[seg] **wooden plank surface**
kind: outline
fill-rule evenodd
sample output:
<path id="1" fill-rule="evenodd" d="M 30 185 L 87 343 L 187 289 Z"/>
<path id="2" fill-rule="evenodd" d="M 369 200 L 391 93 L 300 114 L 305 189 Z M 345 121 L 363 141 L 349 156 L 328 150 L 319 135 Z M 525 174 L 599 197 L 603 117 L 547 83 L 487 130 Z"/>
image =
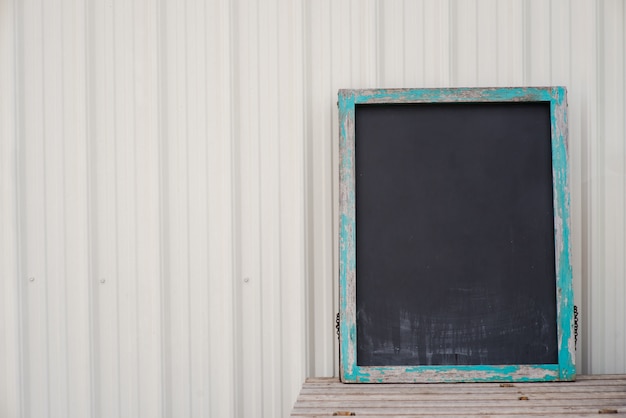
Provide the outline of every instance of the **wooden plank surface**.
<path id="1" fill-rule="evenodd" d="M 292 411 L 291 417 L 364 416 L 371 417 L 474 416 L 491 417 L 524 416 L 541 417 L 564 416 L 573 417 L 596 416 L 604 414 L 615 416 L 626 416 L 626 375 L 595 375 L 591 376 L 578 376 L 576 382 L 522 383 L 469 383 L 447 384 L 343 384 L 336 378 L 309 378 L 304 384 Z"/>

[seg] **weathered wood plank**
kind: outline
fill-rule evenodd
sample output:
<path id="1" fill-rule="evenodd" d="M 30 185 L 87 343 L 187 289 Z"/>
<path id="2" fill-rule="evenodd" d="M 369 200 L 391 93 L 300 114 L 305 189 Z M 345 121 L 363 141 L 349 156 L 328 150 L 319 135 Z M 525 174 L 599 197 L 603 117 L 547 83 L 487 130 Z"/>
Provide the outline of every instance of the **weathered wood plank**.
<path id="1" fill-rule="evenodd" d="M 568 393 L 575 394 L 579 393 L 610 392 L 626 392 L 626 385 L 613 385 L 601 386 L 596 385 L 592 386 L 552 387 L 524 387 L 498 388 L 489 387 L 481 388 L 418 388 L 414 389 L 408 388 L 391 388 L 352 390 L 348 390 L 335 387 L 332 393 L 336 395 L 366 395 L 405 394 L 412 396 L 416 396 L 423 394 L 469 395 L 494 393 L 499 394 L 515 393 L 519 391 L 523 391 L 529 393 Z M 316 395 L 329 393 L 328 388 L 302 388 L 301 395 Z"/>
<path id="2" fill-rule="evenodd" d="M 473 414 L 476 416 L 506 418 L 535 417 L 559 416 L 571 418 L 582 418 L 597 417 L 600 413 L 596 411 L 585 413 L 575 413 L 567 412 L 548 415 L 540 413 L 536 413 L 528 412 L 512 414 L 489 414 L 489 415 Z M 417 418 L 427 416 L 422 414 L 383 415 L 370 414 L 366 415 L 361 415 L 370 418 L 388 418 L 392 416 L 395 418 Z M 438 414 L 436 418 L 459 418 L 459 416 L 473 416 L 458 412 L 457 413 L 445 414 Z M 319 418 L 333 416 L 332 414 L 320 415 L 311 415 L 308 414 L 304 415 L 291 415 L 294 417 Z M 610 415 L 612 417 L 618 417 L 624 415 L 619 413 Z"/>
<path id="3" fill-rule="evenodd" d="M 582 393 L 606 393 L 611 392 L 626 393 L 626 385 L 611 385 L 609 386 L 585 386 L 563 387 L 516 387 L 504 389 L 492 388 L 470 388 L 464 389 L 458 388 L 447 388 L 419 389 L 414 390 L 408 389 L 360 390 L 344 390 L 338 389 L 331 393 L 335 396 L 339 394 L 347 396 L 357 396 L 361 395 L 370 396 L 383 396 L 387 394 L 406 394 L 409 396 L 430 395 L 448 395 L 463 396 L 463 395 L 474 396 L 477 394 L 489 394 L 487 393 L 500 394 L 515 393 L 522 390 L 526 393 L 561 393 L 570 394 L 576 396 Z M 300 395 L 309 395 L 311 396 L 329 394 L 328 388 L 303 388 Z"/>
<path id="4" fill-rule="evenodd" d="M 568 385 L 573 384 L 593 384 L 594 381 L 606 382 L 615 381 L 626 383 L 626 374 L 606 374 L 604 375 L 577 375 L 575 381 L 565 382 L 524 382 L 523 385 L 529 385 L 533 384 L 538 385 L 555 385 L 564 384 Z M 365 383 L 357 384 L 346 383 L 345 386 L 349 387 L 386 386 L 433 386 L 432 383 L 382 383 L 369 384 Z M 306 384 L 332 384 L 341 383 L 338 377 L 310 377 L 306 379 Z M 445 383 L 440 386 L 469 386 L 471 385 L 478 386 L 499 385 L 499 383 L 486 383 L 482 382 L 478 383 Z"/>
<path id="5" fill-rule="evenodd" d="M 507 386 L 500 386 L 497 384 L 477 384 L 450 385 L 448 384 L 438 385 L 436 386 L 446 390 L 459 390 L 478 389 L 482 390 L 506 387 L 545 388 L 553 388 L 564 387 L 568 388 L 583 387 L 591 387 L 626 386 L 626 381 L 610 380 L 612 381 L 598 381 L 597 380 L 582 382 L 572 382 L 568 385 L 558 384 L 548 385 L 544 383 L 543 384 L 527 383 L 519 384 L 503 383 Z M 432 388 L 433 384 L 407 384 L 393 385 L 389 384 L 369 385 L 360 385 L 342 384 L 338 382 L 333 384 L 307 384 L 305 388 L 314 389 L 322 389 L 339 385 L 346 391 L 352 391 L 354 392 L 363 390 L 370 391 L 376 388 L 380 390 L 401 390 L 404 388 L 410 388 L 413 390 L 418 390 Z"/>
<path id="6" fill-rule="evenodd" d="M 620 374 L 605 374 L 603 375 L 578 375 L 577 377 L 577 381 L 581 381 L 602 380 L 600 381 L 617 380 L 626 381 L 626 375 Z"/>
<path id="7" fill-rule="evenodd" d="M 399 406 L 406 408 L 451 408 L 455 409 L 495 407 L 520 408 L 525 409 L 529 407 L 540 406 L 551 408 L 557 408 L 568 409 L 574 402 L 577 406 L 588 407 L 596 407 L 600 409 L 607 406 L 623 405 L 626 406 L 625 400 L 613 399 L 580 399 L 575 402 L 571 399 L 567 400 L 534 399 L 533 397 L 521 395 L 517 397 L 506 399 L 460 399 L 420 400 L 406 400 L 390 401 L 377 399 L 369 400 L 326 400 L 322 402 L 316 401 L 308 401 L 304 400 L 298 402 L 298 408 L 314 408 L 322 405 L 326 408 L 338 409 L 373 408 L 378 408 L 385 407 L 389 404 Z"/>
<path id="8" fill-rule="evenodd" d="M 524 411 L 523 413 L 505 414 L 466 414 L 463 410 L 455 413 L 446 413 L 436 414 L 437 418 L 457 418 L 461 416 L 478 416 L 489 417 L 508 418 L 560 416 L 571 418 L 584 417 L 596 417 L 602 413 L 596 411 L 586 412 L 564 412 L 548 415 L 541 413 L 537 413 L 530 411 Z M 388 418 L 392 416 L 395 418 L 416 418 L 426 416 L 425 414 L 417 413 L 395 415 L 368 413 L 370 414 L 360 416 L 366 416 L 369 418 Z M 317 418 L 333 416 L 332 414 L 324 414 L 314 415 L 306 414 L 304 415 L 291 415 L 294 417 L 300 417 Z M 618 417 L 623 415 L 623 413 L 614 413 L 610 416 Z M 346 417 L 345 413 L 351 413 L 351 411 L 341 411 Z M 342 416 L 338 414 L 337 416 Z"/>
<path id="9" fill-rule="evenodd" d="M 626 375 L 607 375 L 603 376 L 579 376 L 576 382 L 528 383 L 503 384 L 493 383 L 433 384 L 378 384 L 354 385 L 340 383 L 337 379 L 327 378 L 307 379 L 292 412 L 292 417 L 315 417 L 330 416 L 340 411 L 353 413 L 357 416 L 380 417 L 461 416 L 541 416 L 545 417 L 562 415 L 573 416 L 596 416 L 603 414 L 626 416 Z"/>
<path id="10" fill-rule="evenodd" d="M 526 396 L 536 400 L 563 400 L 568 401 L 590 399 L 596 400 L 601 399 L 626 399 L 626 393 L 623 391 L 603 392 L 580 392 L 574 393 L 552 392 L 541 392 L 519 391 L 507 394 L 503 393 L 491 393 L 488 398 L 495 400 L 504 400 L 515 399 L 520 396 Z M 470 400 L 475 399 L 481 393 L 448 394 L 442 393 L 429 393 L 423 394 L 401 393 L 399 394 L 377 394 L 375 398 L 382 401 L 402 401 L 406 400 L 421 401 L 432 401 L 444 399 L 448 399 L 452 396 L 457 400 Z M 332 394 L 324 393 L 322 394 L 301 394 L 297 401 L 302 402 L 313 402 L 332 401 L 338 398 L 338 394 Z M 370 399 L 373 395 L 365 393 L 360 394 L 340 394 L 341 401 L 355 401 L 359 402 Z"/>
<path id="11" fill-rule="evenodd" d="M 372 416 L 372 415 L 396 417 L 400 415 L 429 416 L 447 415 L 466 416 L 470 416 L 477 415 L 481 416 L 520 415 L 536 415 L 549 417 L 557 415 L 582 414 L 588 414 L 599 415 L 601 410 L 614 410 L 616 414 L 626 414 L 626 408 L 613 405 L 608 405 L 602 408 L 594 407 L 583 407 L 573 406 L 566 409 L 555 407 L 502 407 L 498 406 L 488 407 L 465 407 L 461 408 L 429 407 L 424 407 L 417 410 L 414 408 L 394 407 L 384 408 L 331 408 L 326 407 L 320 408 L 305 408 L 294 410 L 293 416 L 308 416 L 312 415 L 331 416 L 337 411 L 349 410 L 350 412 L 354 412 L 355 416 Z"/>

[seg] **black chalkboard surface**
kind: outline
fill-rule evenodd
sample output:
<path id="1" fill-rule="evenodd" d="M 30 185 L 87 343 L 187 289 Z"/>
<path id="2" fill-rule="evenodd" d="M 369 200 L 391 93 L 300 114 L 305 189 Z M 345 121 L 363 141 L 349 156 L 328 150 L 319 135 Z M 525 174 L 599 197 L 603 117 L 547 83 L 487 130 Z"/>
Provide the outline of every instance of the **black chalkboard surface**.
<path id="1" fill-rule="evenodd" d="M 474 90 L 470 98 L 448 90 L 422 98 L 414 91 L 375 92 L 351 91 L 348 118 L 340 133 L 346 138 L 342 152 L 342 213 L 341 238 L 342 280 L 342 366 L 348 364 L 341 377 L 348 381 L 418 381 L 428 372 L 443 372 L 446 380 L 536 380 L 573 377 L 573 360 L 566 357 L 568 338 L 563 339 L 563 324 L 571 319 L 558 309 L 564 287 L 571 293 L 571 267 L 563 274 L 563 259 L 557 252 L 563 241 L 562 231 L 563 191 L 554 176 L 562 177 L 564 168 L 555 170 L 555 161 L 561 165 L 561 150 L 555 146 L 555 107 L 550 98 L 511 100 L 510 90 Z M 536 368 L 555 371 L 534 373 Z M 568 365 L 567 377 L 561 369 Z"/>
<path id="2" fill-rule="evenodd" d="M 358 342 L 356 362 L 360 365 L 525 364 L 557 363 L 556 298 L 549 102 L 530 103 L 358 105 L 355 112 L 356 222 L 356 269 L 358 276 L 356 288 Z"/>

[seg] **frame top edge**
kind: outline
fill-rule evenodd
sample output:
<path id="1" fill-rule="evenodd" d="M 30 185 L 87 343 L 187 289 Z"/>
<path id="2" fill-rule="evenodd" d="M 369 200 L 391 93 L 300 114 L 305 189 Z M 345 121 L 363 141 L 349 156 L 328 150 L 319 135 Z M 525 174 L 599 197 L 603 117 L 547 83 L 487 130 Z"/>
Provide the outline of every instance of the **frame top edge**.
<path id="1" fill-rule="evenodd" d="M 530 86 L 526 87 L 456 87 L 434 88 L 383 88 L 361 89 L 338 89 L 339 100 L 344 102 L 349 100 L 355 104 L 364 103 L 379 103 L 383 102 L 396 103 L 425 102 L 466 102 L 473 101 L 480 102 L 499 101 L 503 102 L 510 101 L 557 101 L 567 94 L 567 88 L 563 86 Z"/>

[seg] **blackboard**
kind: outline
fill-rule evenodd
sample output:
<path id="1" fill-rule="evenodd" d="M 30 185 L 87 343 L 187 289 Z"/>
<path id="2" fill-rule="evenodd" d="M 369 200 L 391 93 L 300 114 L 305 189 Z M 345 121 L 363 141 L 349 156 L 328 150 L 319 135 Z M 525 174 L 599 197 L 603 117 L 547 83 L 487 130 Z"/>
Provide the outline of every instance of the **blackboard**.
<path id="1" fill-rule="evenodd" d="M 569 380 L 573 378 L 573 357 L 570 349 L 571 295 L 571 270 L 569 260 L 565 91 L 562 87 L 511 89 L 344 90 L 340 92 L 341 198 L 340 252 L 342 295 L 342 378 L 346 381 L 382 381 Z"/>

